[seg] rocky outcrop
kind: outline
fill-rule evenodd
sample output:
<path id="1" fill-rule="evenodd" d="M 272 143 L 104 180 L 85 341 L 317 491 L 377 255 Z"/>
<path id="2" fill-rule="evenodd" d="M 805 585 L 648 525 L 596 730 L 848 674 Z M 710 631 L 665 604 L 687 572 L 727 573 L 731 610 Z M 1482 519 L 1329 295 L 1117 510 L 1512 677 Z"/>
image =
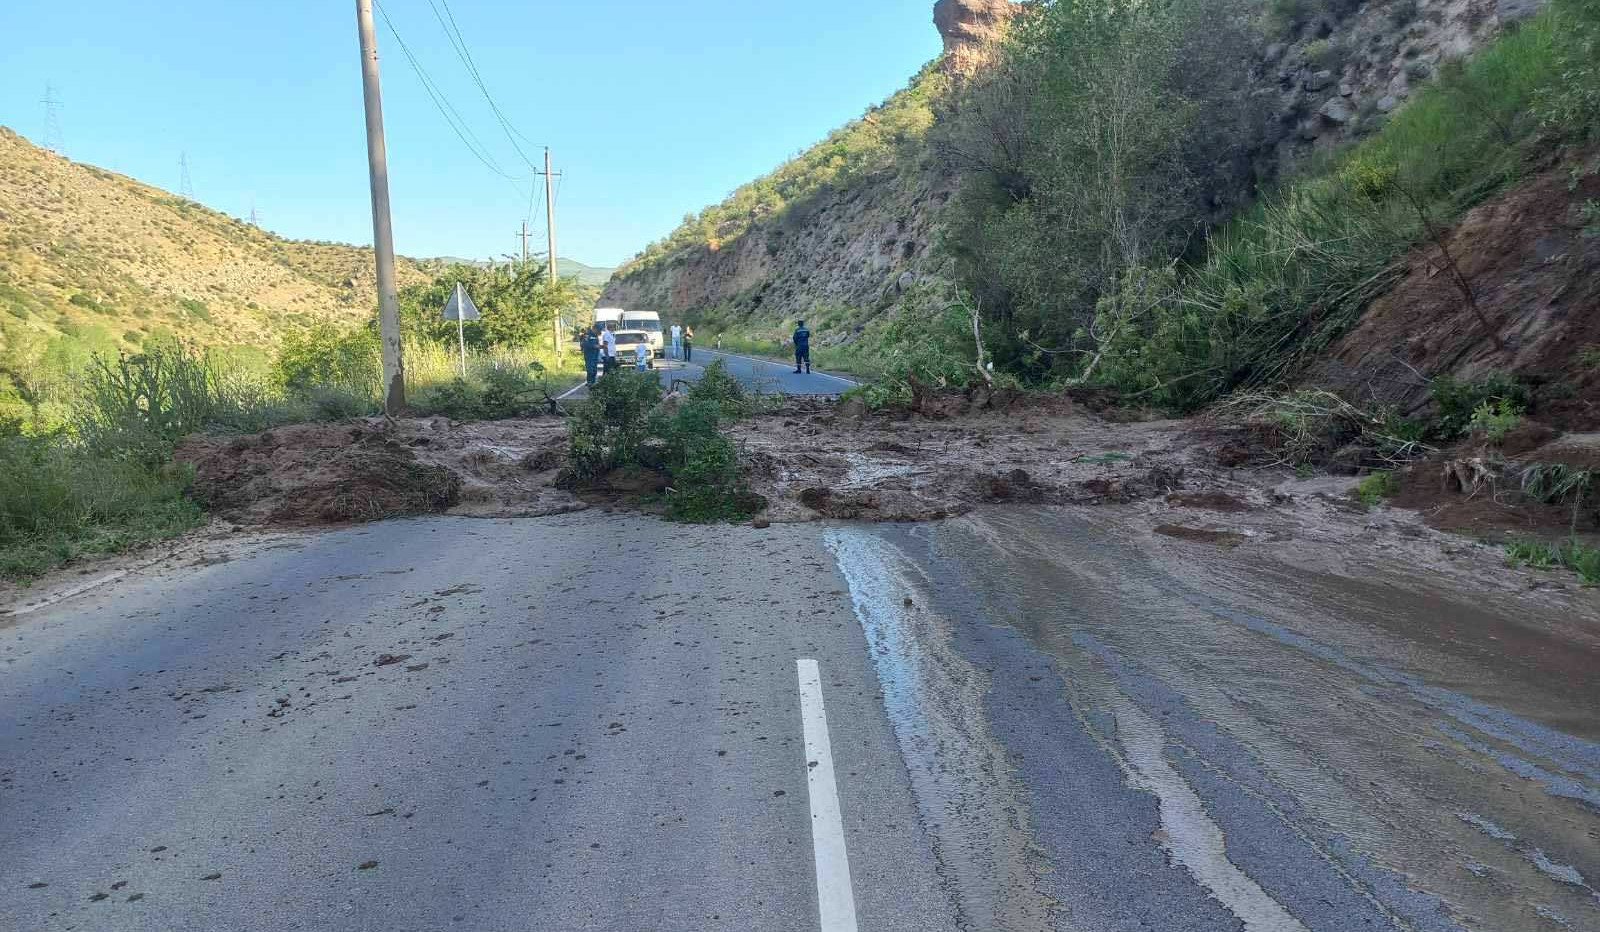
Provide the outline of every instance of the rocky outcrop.
<path id="1" fill-rule="evenodd" d="M 1283 24 L 1283 39 L 1265 46 L 1257 74 L 1257 97 L 1266 99 L 1276 114 L 1268 135 L 1269 155 L 1284 167 L 1303 157 L 1307 150 L 1332 147 L 1372 132 L 1446 63 L 1468 56 L 1510 23 L 1536 13 L 1546 0 L 1396 0 L 1389 2 L 1347 2 L 1320 4 L 1320 10 Z"/>
<path id="2" fill-rule="evenodd" d="M 831 192 L 716 248 L 692 249 L 634 273 L 625 268 L 608 284 L 602 302 L 608 305 L 653 310 L 668 316 L 709 311 L 750 331 L 778 330 L 779 322 L 797 316 L 810 320 L 818 342 L 829 344 L 848 340 L 867 317 L 888 306 L 918 280 L 939 273 L 931 248 L 940 211 L 954 190 L 953 180 L 936 172 L 910 171 L 894 181 Z"/>
<path id="3" fill-rule="evenodd" d="M 970 74 L 986 61 L 993 47 L 1003 35 L 1006 25 L 1018 10 L 1019 4 L 1006 0 L 938 0 L 934 9 L 934 21 L 944 42 L 944 68 L 953 74 Z"/>

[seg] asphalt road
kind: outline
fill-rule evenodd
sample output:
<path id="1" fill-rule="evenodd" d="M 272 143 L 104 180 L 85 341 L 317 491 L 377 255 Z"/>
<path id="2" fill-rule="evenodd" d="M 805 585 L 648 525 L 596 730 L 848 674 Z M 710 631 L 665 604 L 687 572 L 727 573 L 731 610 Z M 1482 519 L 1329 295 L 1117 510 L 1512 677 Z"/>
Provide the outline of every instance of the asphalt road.
<path id="1" fill-rule="evenodd" d="M 858 383 L 850 378 L 814 370 L 809 373 L 795 373 L 793 366 L 769 360 L 708 350 L 697 347 L 693 351 L 693 360 L 688 362 L 667 358 L 655 360 L 655 367 L 665 388 L 670 390 L 675 380 L 695 381 L 703 374 L 705 365 L 714 360 L 721 361 L 731 374 L 751 389 L 769 394 L 820 395 L 839 395 Z M 565 398 L 581 398 L 586 396 L 587 388 L 580 384 L 560 397 Z"/>
<path id="2" fill-rule="evenodd" d="M 1531 602 L 1462 599 L 1382 578 L 1282 577 L 1212 546 L 1125 540 L 1111 516 L 1017 508 L 925 526 L 685 527 L 599 511 L 548 519 L 399 521 L 242 547 L 233 557 L 130 576 L 0 626 L 0 929 L 35 930 L 1001 930 L 1554 930 L 1599 928 L 1600 650 Z"/>

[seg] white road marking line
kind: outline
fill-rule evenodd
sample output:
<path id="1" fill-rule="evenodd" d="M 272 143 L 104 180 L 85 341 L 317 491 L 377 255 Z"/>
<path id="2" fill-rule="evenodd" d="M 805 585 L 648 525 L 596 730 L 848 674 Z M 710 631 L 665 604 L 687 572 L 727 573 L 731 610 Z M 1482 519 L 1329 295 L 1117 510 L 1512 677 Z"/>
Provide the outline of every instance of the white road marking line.
<path id="1" fill-rule="evenodd" d="M 565 400 L 580 390 L 587 386 L 586 382 L 577 385 L 557 397 L 556 400 Z"/>
<path id="2" fill-rule="evenodd" d="M 815 659 L 798 659 L 797 664 L 811 815 L 820 927 L 821 932 L 856 932 L 857 924 L 848 857 L 844 836 L 818 664 Z"/>

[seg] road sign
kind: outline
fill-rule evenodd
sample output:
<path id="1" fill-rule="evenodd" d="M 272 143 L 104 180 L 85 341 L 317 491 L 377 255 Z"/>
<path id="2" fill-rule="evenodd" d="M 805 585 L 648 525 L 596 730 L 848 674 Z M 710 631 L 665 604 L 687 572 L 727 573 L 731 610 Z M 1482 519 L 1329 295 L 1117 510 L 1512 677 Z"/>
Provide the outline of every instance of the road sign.
<path id="1" fill-rule="evenodd" d="M 443 319 L 452 319 L 460 321 L 481 319 L 481 315 L 463 285 L 457 282 L 450 298 L 443 311 Z"/>
<path id="2" fill-rule="evenodd" d="M 463 285 L 458 282 L 454 288 L 452 294 L 443 311 L 444 319 L 455 319 L 458 323 L 458 336 L 460 351 L 460 361 L 461 377 L 465 380 L 467 373 L 465 344 L 464 337 L 464 321 L 481 319 L 481 315 Z"/>

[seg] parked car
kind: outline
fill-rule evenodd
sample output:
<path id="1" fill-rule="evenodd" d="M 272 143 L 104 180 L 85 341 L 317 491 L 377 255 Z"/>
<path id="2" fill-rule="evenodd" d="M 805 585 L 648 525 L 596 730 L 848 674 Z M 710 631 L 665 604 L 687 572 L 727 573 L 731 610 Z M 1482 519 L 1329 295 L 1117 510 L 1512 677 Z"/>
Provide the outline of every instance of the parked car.
<path id="1" fill-rule="evenodd" d="M 626 367 L 633 366 L 636 352 L 635 348 L 640 342 L 650 346 L 649 332 L 641 330 L 621 330 L 616 332 L 617 356 L 620 365 Z M 647 355 L 647 364 L 649 368 L 654 369 L 655 353 Z"/>
<path id="2" fill-rule="evenodd" d="M 630 311 L 624 310 L 622 314 L 623 326 L 630 330 L 641 330 L 648 334 L 651 348 L 655 357 L 663 357 L 665 353 L 662 322 L 658 313 L 651 311 Z"/>

